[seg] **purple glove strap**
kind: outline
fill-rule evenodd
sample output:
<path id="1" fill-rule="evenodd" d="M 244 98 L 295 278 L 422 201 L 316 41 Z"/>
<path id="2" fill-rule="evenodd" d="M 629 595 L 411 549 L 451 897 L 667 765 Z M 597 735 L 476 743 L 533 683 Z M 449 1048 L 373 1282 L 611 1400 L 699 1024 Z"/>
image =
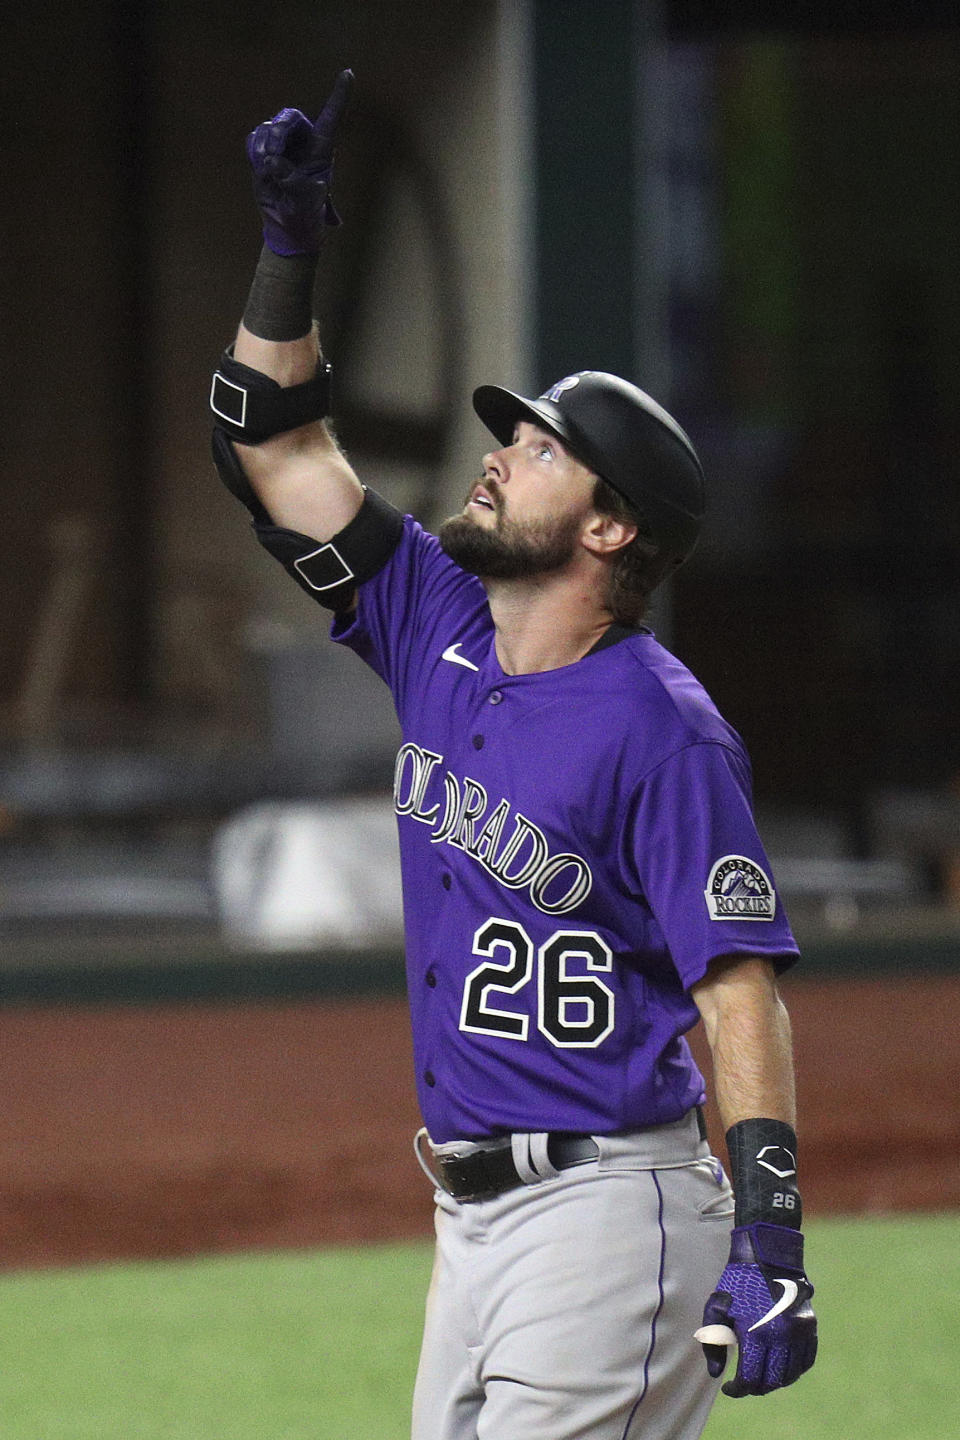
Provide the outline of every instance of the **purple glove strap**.
<path id="1" fill-rule="evenodd" d="M 803 1271 L 803 1236 L 800 1231 L 787 1227 L 758 1222 L 752 1225 L 735 1228 L 732 1233 L 729 1263 L 761 1264 L 798 1271 Z"/>

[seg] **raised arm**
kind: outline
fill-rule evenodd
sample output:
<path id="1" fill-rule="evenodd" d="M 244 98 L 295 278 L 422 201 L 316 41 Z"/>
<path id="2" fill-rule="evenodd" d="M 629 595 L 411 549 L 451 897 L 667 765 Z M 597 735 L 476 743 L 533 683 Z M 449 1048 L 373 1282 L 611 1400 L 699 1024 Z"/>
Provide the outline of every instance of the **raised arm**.
<path id="1" fill-rule="evenodd" d="M 352 83 L 352 72 L 343 71 L 317 120 L 312 123 L 299 110 L 287 108 L 257 127 L 246 140 L 254 191 L 263 224 L 264 243 L 233 351 L 235 361 L 289 389 L 314 381 L 322 364 L 312 311 L 314 285 L 321 246 L 328 230 L 341 222 L 331 200 L 335 140 Z M 313 420 L 251 446 L 238 443 L 237 455 L 250 484 L 275 523 L 326 541 L 352 519 L 362 503 L 362 487 L 322 420 Z"/>
<path id="2" fill-rule="evenodd" d="M 320 541 L 328 541 L 355 517 L 364 498 L 361 483 L 322 419 L 276 435 L 254 446 L 235 441 L 236 455 L 253 490 L 276 525 L 304 533 Z M 233 350 L 236 361 L 277 381 L 282 388 L 294 387 L 315 378 L 320 361 L 317 337 L 313 329 L 300 339 L 274 341 L 253 333 L 242 321 Z M 262 258 L 258 270 L 261 281 L 264 266 Z"/>
<path id="3" fill-rule="evenodd" d="M 315 123 L 298 110 L 287 108 L 257 127 L 246 140 L 256 199 L 262 220 L 264 243 L 235 343 L 223 356 L 212 383 L 210 401 L 214 417 L 213 456 L 225 485 L 252 513 L 259 539 L 313 598 L 337 611 L 353 605 L 357 583 L 376 573 L 393 551 L 403 522 L 395 510 L 362 485 L 324 422 L 329 401 L 330 366 L 323 360 L 312 314 L 314 284 L 321 245 L 327 230 L 341 223 L 330 197 L 335 140 L 353 75 L 345 69 Z"/>

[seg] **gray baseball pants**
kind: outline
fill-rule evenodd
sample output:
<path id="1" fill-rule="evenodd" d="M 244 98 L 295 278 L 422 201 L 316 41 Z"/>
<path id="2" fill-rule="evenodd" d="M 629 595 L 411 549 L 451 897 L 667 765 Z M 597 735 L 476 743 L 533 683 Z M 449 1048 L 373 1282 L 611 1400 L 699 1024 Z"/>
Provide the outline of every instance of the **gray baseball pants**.
<path id="1" fill-rule="evenodd" d="M 601 1154 L 594 1160 L 557 1172 L 546 1158 L 543 1137 L 513 1136 L 514 1159 L 530 1182 L 487 1201 L 461 1203 L 436 1190 L 436 1251 L 413 1407 L 412 1440 L 697 1440 L 720 1384 L 708 1377 L 701 1347 L 692 1337 L 726 1261 L 733 1214 L 733 1192 L 691 1116 L 675 1125 L 596 1139 Z"/>

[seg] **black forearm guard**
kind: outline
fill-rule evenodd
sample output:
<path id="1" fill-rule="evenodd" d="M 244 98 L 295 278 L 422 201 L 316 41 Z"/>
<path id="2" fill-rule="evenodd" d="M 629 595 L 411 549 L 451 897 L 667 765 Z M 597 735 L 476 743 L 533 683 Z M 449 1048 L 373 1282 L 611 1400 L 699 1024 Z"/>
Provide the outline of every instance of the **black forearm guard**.
<path id="1" fill-rule="evenodd" d="M 255 530 L 260 543 L 283 565 L 294 580 L 317 602 L 335 611 L 349 608 L 357 586 L 377 574 L 388 561 L 400 540 L 403 528 L 403 515 L 374 491 L 365 488 L 364 501 L 355 517 L 330 541 L 323 543 L 299 533 L 267 523 L 256 523 Z"/>
<path id="2" fill-rule="evenodd" d="M 800 1228 L 802 1220 L 802 1204 L 797 1185 L 797 1139 L 793 1128 L 784 1122 L 763 1118 L 743 1120 L 731 1127 L 726 1134 L 735 1199 L 735 1224 L 739 1226 L 762 1222 Z"/>

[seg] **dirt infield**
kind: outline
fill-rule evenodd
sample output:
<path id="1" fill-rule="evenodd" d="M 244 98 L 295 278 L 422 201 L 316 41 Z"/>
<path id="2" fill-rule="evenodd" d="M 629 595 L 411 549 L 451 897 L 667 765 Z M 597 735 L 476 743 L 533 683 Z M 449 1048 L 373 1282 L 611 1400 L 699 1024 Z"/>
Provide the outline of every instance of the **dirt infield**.
<path id="1" fill-rule="evenodd" d="M 413 1094 L 405 1004 L 393 1000 L 88 1008 L 29 1008 L 0 1010 L 0 1267 L 16 1267 L 265 1247 L 304 1246 L 428 1235 L 431 1223 L 431 1193 L 412 1156 L 411 1138 L 419 1122 Z M 784 990 L 795 1028 L 800 1087 L 803 1191 L 809 1213 L 960 1207 L 960 979 L 910 977 L 872 982 L 790 980 Z M 711 1114 L 711 1133 L 716 1146 L 720 1126 Z"/>

